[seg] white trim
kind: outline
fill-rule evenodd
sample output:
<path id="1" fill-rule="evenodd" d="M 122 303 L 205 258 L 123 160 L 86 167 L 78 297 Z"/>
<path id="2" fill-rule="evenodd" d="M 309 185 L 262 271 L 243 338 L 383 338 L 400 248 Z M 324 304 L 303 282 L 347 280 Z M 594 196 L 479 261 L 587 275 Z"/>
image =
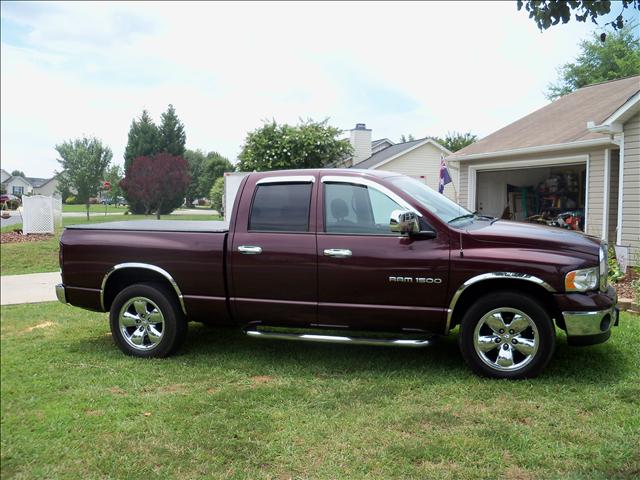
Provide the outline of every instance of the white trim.
<path id="1" fill-rule="evenodd" d="M 468 165 L 468 195 L 466 208 L 471 211 L 476 211 L 476 198 L 477 172 L 485 170 L 507 170 L 529 168 L 536 168 L 548 166 L 554 166 L 576 164 L 586 164 L 586 169 L 587 187 L 585 190 L 585 232 L 586 230 L 586 218 L 588 191 L 589 154 L 578 155 L 562 157 L 554 157 L 539 159 L 532 159 L 516 160 L 505 162 L 497 162 L 485 164 Z"/>
<path id="2" fill-rule="evenodd" d="M 584 217 L 584 232 L 586 233 L 588 230 L 589 197 L 590 185 L 590 175 L 589 177 L 590 170 L 590 166 L 591 154 L 586 155 L 586 162 L 585 181 L 586 185 L 585 186 L 585 194 Z"/>
<path id="3" fill-rule="evenodd" d="M 640 92 L 637 92 L 612 114 L 599 125 L 597 125 L 593 122 L 588 122 L 587 127 L 590 131 L 602 133 L 620 133 L 622 130 L 622 124 L 640 110 Z"/>
<path id="4" fill-rule="evenodd" d="M 623 209 L 624 185 L 624 154 L 625 150 L 624 145 L 624 132 L 620 136 L 619 168 L 618 189 L 618 199 L 616 237 L 616 245 L 621 245 L 622 241 L 622 231 Z"/>
<path id="5" fill-rule="evenodd" d="M 605 149 L 604 156 L 604 168 L 603 203 L 603 215 L 601 239 L 607 242 L 608 238 L 609 209 L 610 181 L 611 160 L 610 159 L 611 156 L 610 149 Z"/>
<path id="6" fill-rule="evenodd" d="M 375 169 L 383 165 L 392 161 L 401 156 L 429 143 L 431 144 L 440 150 L 446 155 L 450 155 L 453 153 L 432 139 L 431 138 L 427 138 L 413 146 L 394 155 L 374 165 L 367 167 L 367 169 Z M 355 167 L 356 167 L 360 164 L 356 164 Z"/>
<path id="7" fill-rule="evenodd" d="M 534 153 L 543 153 L 549 151 L 559 151 L 598 146 L 606 146 L 611 144 L 612 140 L 608 138 L 600 138 L 596 139 L 592 139 L 567 143 L 538 146 L 522 148 L 500 151 L 472 154 L 464 156 L 453 156 L 452 161 L 464 161 L 489 158 L 529 154 Z"/>

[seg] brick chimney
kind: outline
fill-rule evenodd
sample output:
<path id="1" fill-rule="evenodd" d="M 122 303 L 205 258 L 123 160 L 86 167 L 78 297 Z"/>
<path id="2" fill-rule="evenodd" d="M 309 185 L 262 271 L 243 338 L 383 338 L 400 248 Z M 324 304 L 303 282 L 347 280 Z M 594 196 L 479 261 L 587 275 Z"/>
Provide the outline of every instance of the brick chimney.
<path id="1" fill-rule="evenodd" d="M 372 153 L 371 145 L 372 135 L 372 129 L 367 129 L 365 123 L 357 123 L 354 129 L 350 129 L 350 141 L 353 151 L 352 165 L 355 166 L 362 161 L 370 157 Z"/>

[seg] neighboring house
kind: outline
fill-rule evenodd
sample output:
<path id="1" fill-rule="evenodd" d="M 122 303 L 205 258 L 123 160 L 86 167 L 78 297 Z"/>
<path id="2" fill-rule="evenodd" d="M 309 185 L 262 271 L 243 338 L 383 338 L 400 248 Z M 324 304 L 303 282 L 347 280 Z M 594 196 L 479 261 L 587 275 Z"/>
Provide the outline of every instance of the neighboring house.
<path id="1" fill-rule="evenodd" d="M 564 96 L 448 157 L 460 165 L 460 202 L 469 209 L 499 217 L 508 205 L 518 221 L 546 211 L 557 213 L 563 210 L 583 211 L 585 232 L 607 240 L 610 244 L 629 246 L 631 264 L 640 264 L 640 75 L 587 86 Z"/>
<path id="2" fill-rule="evenodd" d="M 440 171 L 440 160 L 442 155 L 447 156 L 452 153 L 431 138 L 424 138 L 396 144 L 387 138 L 372 140 L 372 129 L 367 129 L 365 124 L 359 122 L 354 129 L 350 130 L 350 141 L 354 154 L 339 161 L 333 166 L 342 168 L 346 167 L 392 171 L 416 178 L 437 191 Z M 452 161 L 448 166 L 452 182 L 445 187 L 445 195 L 456 201 L 456 193 L 458 176 L 457 163 Z"/>
<path id="3" fill-rule="evenodd" d="M 1 171 L 2 183 L 5 187 L 8 194 L 12 194 L 17 196 L 28 195 L 40 195 L 51 196 L 57 191 L 58 181 L 55 176 L 49 179 L 41 178 L 16 176 L 12 176 L 4 170 Z"/>
<path id="4" fill-rule="evenodd" d="M 4 183 L 11 175 L 6 171 L 4 169 L 0 169 L 0 183 Z"/>

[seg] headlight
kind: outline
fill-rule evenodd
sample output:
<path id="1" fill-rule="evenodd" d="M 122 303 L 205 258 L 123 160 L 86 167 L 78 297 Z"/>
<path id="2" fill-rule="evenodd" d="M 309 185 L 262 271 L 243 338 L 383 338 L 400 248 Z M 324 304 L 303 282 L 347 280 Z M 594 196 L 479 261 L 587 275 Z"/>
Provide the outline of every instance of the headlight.
<path id="1" fill-rule="evenodd" d="M 599 266 L 590 268 L 572 271 L 566 274 L 565 281 L 565 291 L 583 292 L 596 289 L 599 285 Z"/>

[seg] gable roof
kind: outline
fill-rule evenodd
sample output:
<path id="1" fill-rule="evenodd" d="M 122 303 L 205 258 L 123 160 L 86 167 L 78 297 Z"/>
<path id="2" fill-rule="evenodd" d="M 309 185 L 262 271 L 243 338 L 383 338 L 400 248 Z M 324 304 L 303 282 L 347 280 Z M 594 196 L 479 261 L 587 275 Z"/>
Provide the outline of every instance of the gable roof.
<path id="1" fill-rule="evenodd" d="M 601 134 L 591 131 L 587 127 L 587 122 L 601 123 L 609 117 L 640 90 L 640 75 L 596 84 L 584 87 L 566 95 L 453 154 L 450 158 L 456 160 L 482 154 L 547 146 L 557 146 L 570 143 L 605 140 Z"/>
<path id="2" fill-rule="evenodd" d="M 424 138 L 402 143 L 392 145 L 374 154 L 370 157 L 355 165 L 354 168 L 363 169 L 367 169 L 372 168 L 387 162 L 398 156 L 423 145 L 429 143 L 433 144 L 437 148 L 443 151 L 446 155 L 451 154 L 451 152 L 429 137 Z"/>
<path id="3" fill-rule="evenodd" d="M 24 177 L 20 176 L 12 176 L 10 175 L 3 183 L 7 184 L 11 182 L 11 181 L 15 179 L 19 179 L 30 185 L 34 188 L 39 188 L 43 186 L 51 181 L 56 178 L 55 176 L 51 178 Z"/>
<path id="4" fill-rule="evenodd" d="M 39 188 L 43 186 L 55 178 L 56 177 L 48 178 L 26 177 L 25 177 L 28 182 L 35 188 Z"/>
<path id="5" fill-rule="evenodd" d="M 387 138 L 383 138 L 381 139 L 373 140 L 371 144 L 372 148 L 374 148 L 386 142 L 387 143 L 389 143 L 389 145 L 394 145 L 394 142 L 393 142 Z"/>

